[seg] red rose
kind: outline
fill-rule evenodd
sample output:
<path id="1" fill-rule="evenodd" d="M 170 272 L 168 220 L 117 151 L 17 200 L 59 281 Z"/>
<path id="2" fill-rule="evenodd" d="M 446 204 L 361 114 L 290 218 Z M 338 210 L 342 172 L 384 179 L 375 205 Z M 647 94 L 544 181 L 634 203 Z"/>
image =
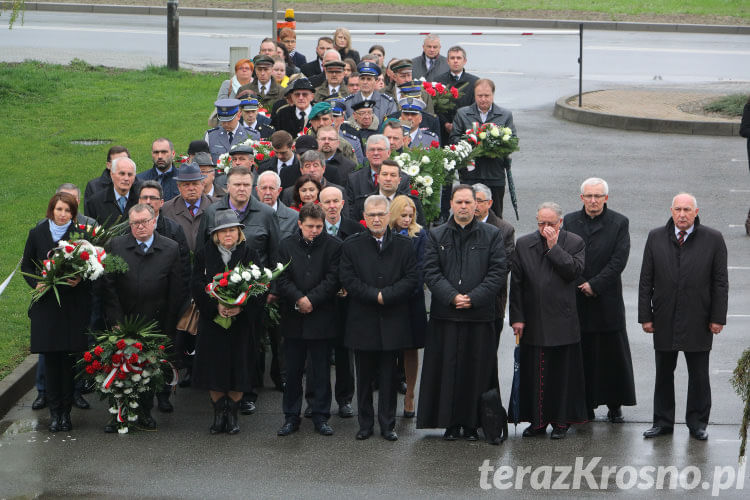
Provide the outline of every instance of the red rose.
<path id="1" fill-rule="evenodd" d="M 92 354 L 88 351 L 83 354 L 83 357 L 86 362 L 91 362 L 92 358 Z"/>
<path id="2" fill-rule="evenodd" d="M 224 277 L 222 278 L 228 278 L 230 273 L 228 272 L 224 272 L 222 276 Z"/>
<path id="3" fill-rule="evenodd" d="M 91 365 L 94 369 L 95 370 L 99 371 L 102 367 L 102 365 L 98 360 L 94 360 L 92 364 Z"/>
<path id="4" fill-rule="evenodd" d="M 112 363 L 115 364 L 120 364 L 122 360 L 122 355 L 120 354 L 113 354 L 111 358 Z"/>
<path id="5" fill-rule="evenodd" d="M 269 153 L 269 157 L 275 157 L 275 151 L 270 151 Z"/>
<path id="6" fill-rule="evenodd" d="M 138 342 L 137 341 L 134 345 L 139 351 L 142 350 L 143 346 L 142 343 Z"/>
<path id="7" fill-rule="evenodd" d="M 440 146 L 439 142 L 434 140 L 432 141 L 431 141 L 430 145 L 432 148 L 436 148 Z"/>
<path id="8" fill-rule="evenodd" d="M 423 84 L 424 89 L 432 89 L 432 86 L 431 82 L 427 81 L 426 80 Z"/>
<path id="9" fill-rule="evenodd" d="M 458 91 L 455 87 L 451 87 L 450 92 L 453 97 L 457 99 L 458 97 L 459 92 Z"/>
<path id="10" fill-rule="evenodd" d="M 450 145 L 450 147 L 451 151 L 455 151 L 456 150 L 456 146 L 454 145 Z"/>
<path id="11" fill-rule="evenodd" d="M 126 343 L 124 339 L 121 339 L 117 341 L 116 346 L 119 350 L 121 350 L 125 348 L 127 344 Z"/>
<path id="12" fill-rule="evenodd" d="M 265 157 L 265 155 L 261 153 L 257 153 L 259 154 L 256 154 L 255 159 L 258 161 L 262 161 Z"/>
<path id="13" fill-rule="evenodd" d="M 431 88 L 428 88 L 424 90 L 431 96 L 434 97 L 436 96 L 436 92 L 435 89 Z"/>
<path id="14" fill-rule="evenodd" d="M 440 94 L 444 93 L 445 89 L 445 88 L 441 83 L 437 83 L 437 84 L 435 87 L 435 88 Z"/>
<path id="15" fill-rule="evenodd" d="M 418 190 L 414 189 L 413 190 L 412 188 L 411 193 L 414 196 L 418 196 L 419 194 Z"/>
<path id="16" fill-rule="evenodd" d="M 367 228 L 367 225 L 365 220 L 363 219 L 358 222 L 364 227 Z"/>
<path id="17" fill-rule="evenodd" d="M 85 251 L 82 251 L 79 255 L 82 260 L 88 260 L 89 256 L 89 253 Z"/>
<path id="18" fill-rule="evenodd" d="M 123 372 L 119 372 L 117 375 L 117 378 L 121 380 L 125 380 L 127 378 L 127 374 Z"/>
<path id="19" fill-rule="evenodd" d="M 101 356 L 103 349 L 101 346 L 96 346 L 93 351 L 96 356 Z"/>
<path id="20" fill-rule="evenodd" d="M 84 230 L 85 230 L 86 226 L 83 224 L 79 224 L 79 229 Z"/>
<path id="21" fill-rule="evenodd" d="M 90 375 L 94 374 L 96 370 L 94 368 L 92 365 L 87 365 L 85 368 L 86 373 L 90 374 Z"/>
<path id="22" fill-rule="evenodd" d="M 106 364 L 107 365 L 103 365 L 102 370 L 103 371 L 108 372 L 112 370 L 112 365 Z"/>
<path id="23" fill-rule="evenodd" d="M 223 287 L 227 287 L 228 285 L 228 281 L 226 278 L 222 278 L 219 282 L 219 286 Z"/>
<path id="24" fill-rule="evenodd" d="M 138 361 L 138 354 L 136 353 L 132 353 L 128 361 L 131 363 L 137 363 Z"/>
<path id="25" fill-rule="evenodd" d="M 94 229 L 92 231 L 92 236 L 96 236 L 97 235 L 97 231 L 98 230 Z"/>
<path id="26" fill-rule="evenodd" d="M 158 346 L 159 350 L 163 350 L 161 351 L 165 350 L 165 346 L 164 345 L 160 345 Z"/>
<path id="27" fill-rule="evenodd" d="M 66 253 L 70 253 L 73 252 L 74 248 L 74 247 L 70 245 L 66 245 L 64 249 Z"/>

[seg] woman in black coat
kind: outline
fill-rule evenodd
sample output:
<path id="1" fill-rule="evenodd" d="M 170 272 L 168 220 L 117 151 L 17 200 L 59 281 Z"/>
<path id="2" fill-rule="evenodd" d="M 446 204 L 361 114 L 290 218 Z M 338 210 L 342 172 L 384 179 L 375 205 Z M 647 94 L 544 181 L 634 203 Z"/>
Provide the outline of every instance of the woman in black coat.
<path id="1" fill-rule="evenodd" d="M 233 210 L 222 210 L 217 212 L 214 226 L 211 231 L 211 242 L 199 249 L 195 257 L 191 283 L 192 296 L 200 312 L 193 377 L 193 385 L 208 390 L 214 409 L 214 419 L 209 431 L 213 434 L 224 432 L 234 434 L 239 432 L 238 417 L 239 403 L 244 392 L 252 391 L 250 359 L 245 354 L 250 351 L 249 343 L 253 341 L 252 334 L 253 315 L 259 313 L 252 298 L 242 307 L 226 307 L 206 293 L 205 288 L 218 273 L 233 269 L 239 264 L 247 265 L 260 261 L 258 254 L 247 245 L 241 224 Z M 214 322 L 216 315 L 234 318 L 229 329 L 225 329 Z"/>
<path id="2" fill-rule="evenodd" d="M 416 256 L 416 264 L 418 276 L 418 282 L 409 301 L 410 316 L 413 344 L 411 348 L 403 351 L 403 368 L 406 380 L 406 391 L 404 401 L 404 417 L 411 418 L 415 417 L 414 402 L 414 390 L 419 367 L 418 349 L 424 348 L 425 342 L 425 334 L 427 326 L 424 285 L 424 273 L 423 266 L 425 245 L 427 232 L 416 221 L 417 208 L 414 202 L 408 196 L 398 195 L 390 205 L 390 227 L 395 232 L 411 238 Z"/>
<path id="3" fill-rule="evenodd" d="M 86 331 L 91 314 L 91 281 L 82 281 L 78 278 L 68 280 L 68 286 L 57 286 L 60 300 L 58 304 L 54 291 L 49 291 L 39 300 L 31 304 L 28 313 L 31 323 L 31 353 L 45 353 L 44 360 L 47 385 L 46 389 L 51 421 L 49 425 L 50 432 L 66 432 L 73 430 L 70 415 L 73 399 L 75 354 L 87 349 Z M 78 205 L 74 197 L 67 193 L 57 193 L 50 199 L 46 215 L 47 219 L 30 230 L 24 251 L 21 267 L 22 272 L 38 275 L 49 251 L 56 247 L 58 241 L 69 239 L 77 215 Z M 25 276 L 27 282 L 33 289 L 40 289 L 44 285 L 33 278 Z"/>
<path id="4" fill-rule="evenodd" d="M 360 61 L 360 55 L 357 50 L 352 49 L 351 35 L 348 29 L 344 28 L 337 28 L 334 34 L 334 48 L 339 52 L 342 61 L 347 58 L 352 59 L 358 65 Z"/>

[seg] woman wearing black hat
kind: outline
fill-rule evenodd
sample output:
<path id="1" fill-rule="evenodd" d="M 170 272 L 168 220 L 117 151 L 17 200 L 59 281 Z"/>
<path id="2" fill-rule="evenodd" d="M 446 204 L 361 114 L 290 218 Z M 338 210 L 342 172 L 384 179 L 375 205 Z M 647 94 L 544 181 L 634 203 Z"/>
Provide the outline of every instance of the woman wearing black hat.
<path id="1" fill-rule="evenodd" d="M 239 403 L 243 393 L 252 391 L 250 359 L 245 355 L 250 350 L 249 343 L 253 341 L 251 327 L 254 322 L 252 316 L 259 313 L 259 309 L 253 302 L 241 307 L 226 307 L 207 295 L 205 288 L 217 273 L 232 269 L 239 264 L 247 265 L 260 261 L 258 254 L 247 246 L 242 225 L 233 210 L 221 210 L 216 213 L 214 226 L 211 230 L 211 240 L 213 244 L 208 244 L 199 249 L 196 255 L 191 282 L 192 294 L 200 313 L 193 377 L 193 385 L 208 390 L 214 409 L 214 419 L 209 431 L 213 434 L 224 432 L 231 434 L 239 433 L 238 416 Z M 225 329 L 214 322 L 216 315 L 234 318 L 230 329 Z"/>

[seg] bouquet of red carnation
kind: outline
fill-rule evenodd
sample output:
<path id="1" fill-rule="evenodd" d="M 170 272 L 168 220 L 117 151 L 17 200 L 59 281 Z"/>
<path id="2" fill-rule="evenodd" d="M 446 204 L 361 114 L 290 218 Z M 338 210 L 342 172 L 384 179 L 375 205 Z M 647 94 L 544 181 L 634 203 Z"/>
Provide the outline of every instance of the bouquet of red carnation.
<path id="1" fill-rule="evenodd" d="M 262 140 L 260 141 L 253 141 L 251 146 L 255 151 L 254 158 L 256 163 L 262 161 L 266 159 L 275 157 L 276 154 L 272 147 L 271 142 Z"/>
<path id="2" fill-rule="evenodd" d="M 105 247 L 112 238 L 124 234 L 129 231 L 129 222 L 126 220 L 107 227 L 96 224 L 74 224 L 71 232 L 75 236 L 74 240 L 85 240 L 96 246 Z"/>
<path id="3" fill-rule="evenodd" d="M 163 389 L 166 380 L 171 380 L 172 385 L 177 384 L 177 374 L 175 369 L 166 359 L 165 352 L 170 339 L 157 331 L 157 322 L 127 318 L 111 331 L 96 335 L 97 344 L 92 350 L 84 352 L 83 357 L 79 362 L 82 367 L 82 376 L 94 382 L 101 399 L 108 399 L 110 412 L 117 423 L 119 433 L 127 433 L 129 424 L 138 420 L 139 408 L 139 400 L 142 393 Z"/>
<path id="4" fill-rule="evenodd" d="M 214 298 L 221 304 L 227 307 L 244 306 L 250 297 L 264 295 L 270 286 L 270 282 L 285 270 L 287 266 L 279 263 L 274 270 L 266 268 L 262 269 L 252 263 L 247 267 L 239 264 L 233 269 L 215 275 L 211 283 L 206 285 L 205 290 L 208 295 Z M 213 321 L 225 329 L 230 328 L 234 318 L 217 315 Z"/>
<path id="5" fill-rule="evenodd" d="M 178 155 L 175 160 L 175 163 L 179 163 L 181 165 L 187 163 L 188 163 L 189 157 L 189 155 L 187 154 L 180 154 L 182 155 Z"/>
<path id="6" fill-rule="evenodd" d="M 491 158 L 503 158 L 508 156 L 515 151 L 519 150 L 518 143 L 518 137 L 514 135 L 511 129 L 507 127 L 502 127 L 493 123 L 487 123 L 480 125 L 474 121 L 472 128 L 466 131 L 465 138 L 473 147 L 470 157 L 471 159 L 484 157 Z"/>
<path id="7" fill-rule="evenodd" d="M 454 86 L 447 88 L 442 83 L 425 81 L 423 85 L 424 90 L 433 98 L 433 105 L 436 113 L 446 113 L 455 109 L 457 101 L 463 94 Z"/>
<path id="8" fill-rule="evenodd" d="M 50 289 L 54 291 L 58 304 L 61 305 L 58 286 L 69 286 L 68 280 L 80 279 L 93 281 L 99 278 L 105 271 L 110 272 L 126 272 L 128 265 L 120 256 L 109 256 L 102 247 L 95 246 L 85 240 L 68 241 L 59 240 L 57 246 L 48 252 L 48 258 L 44 260 L 40 269 L 40 275 L 22 273 L 34 279 L 45 286 L 32 290 L 32 301 L 36 302 L 42 298 Z"/>

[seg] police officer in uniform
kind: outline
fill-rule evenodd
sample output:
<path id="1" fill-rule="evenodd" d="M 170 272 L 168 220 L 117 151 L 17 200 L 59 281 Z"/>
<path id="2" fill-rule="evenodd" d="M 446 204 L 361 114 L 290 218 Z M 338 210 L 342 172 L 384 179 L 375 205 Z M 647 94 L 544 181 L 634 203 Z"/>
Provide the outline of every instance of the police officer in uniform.
<path id="1" fill-rule="evenodd" d="M 434 142 L 440 143 L 440 138 L 434 133 L 424 128 L 420 128 L 422 120 L 422 112 L 424 109 L 425 103 L 418 98 L 406 97 L 398 101 L 401 108 L 400 122 L 410 124 L 410 147 L 418 147 L 431 148 Z"/>
<path id="2" fill-rule="evenodd" d="M 364 164 L 365 158 L 364 151 L 360 139 L 346 130 L 341 128 L 346 119 L 345 113 L 346 107 L 343 99 L 339 97 L 330 97 L 325 100 L 331 104 L 331 110 L 332 124 L 339 134 L 341 143 L 347 142 L 352 147 L 355 157 L 350 159 L 358 164 Z"/>
<path id="3" fill-rule="evenodd" d="M 424 93 L 421 81 L 415 80 L 416 81 L 407 82 L 399 86 L 399 90 L 401 98 L 410 97 L 417 98 L 428 104 L 422 97 Z M 440 123 L 437 116 L 428 111 L 426 106 L 422 111 L 422 116 L 421 127 L 429 130 L 439 136 L 440 134 Z M 387 117 L 389 118 L 400 119 L 400 105 L 398 110 L 392 114 Z"/>
<path id="4" fill-rule="evenodd" d="M 239 123 L 240 117 L 240 113 L 239 108 L 241 101 L 237 99 L 220 99 L 215 102 L 219 122 L 219 126 L 208 130 L 205 135 L 205 141 L 209 144 L 209 148 L 213 161 L 217 160 L 221 154 L 228 153 L 234 145 L 245 142 L 251 136 L 247 129 Z"/>
<path id="5" fill-rule="evenodd" d="M 364 101 L 373 101 L 372 109 L 374 114 L 378 119 L 378 123 L 382 123 L 385 117 L 397 111 L 397 107 L 396 103 L 391 96 L 380 92 L 375 89 L 376 80 L 381 73 L 380 67 L 374 61 L 363 61 L 357 66 L 360 77 L 360 91 L 345 98 L 346 110 L 346 116 L 350 117 L 354 111 L 354 106 Z"/>
<path id="6" fill-rule="evenodd" d="M 374 101 L 368 100 L 357 102 L 352 107 L 353 113 L 350 119 L 345 122 L 341 125 L 341 129 L 356 137 L 358 137 L 362 147 L 366 144 L 367 140 L 370 136 L 378 133 L 379 122 L 374 114 L 373 110 L 376 105 Z"/>
<path id="7" fill-rule="evenodd" d="M 240 122 L 248 131 L 255 140 L 268 140 L 275 130 L 271 125 L 271 120 L 263 114 L 258 114 L 259 104 L 258 99 L 252 95 L 246 95 L 239 98 L 241 101 L 240 107 L 241 113 L 241 118 Z"/>

